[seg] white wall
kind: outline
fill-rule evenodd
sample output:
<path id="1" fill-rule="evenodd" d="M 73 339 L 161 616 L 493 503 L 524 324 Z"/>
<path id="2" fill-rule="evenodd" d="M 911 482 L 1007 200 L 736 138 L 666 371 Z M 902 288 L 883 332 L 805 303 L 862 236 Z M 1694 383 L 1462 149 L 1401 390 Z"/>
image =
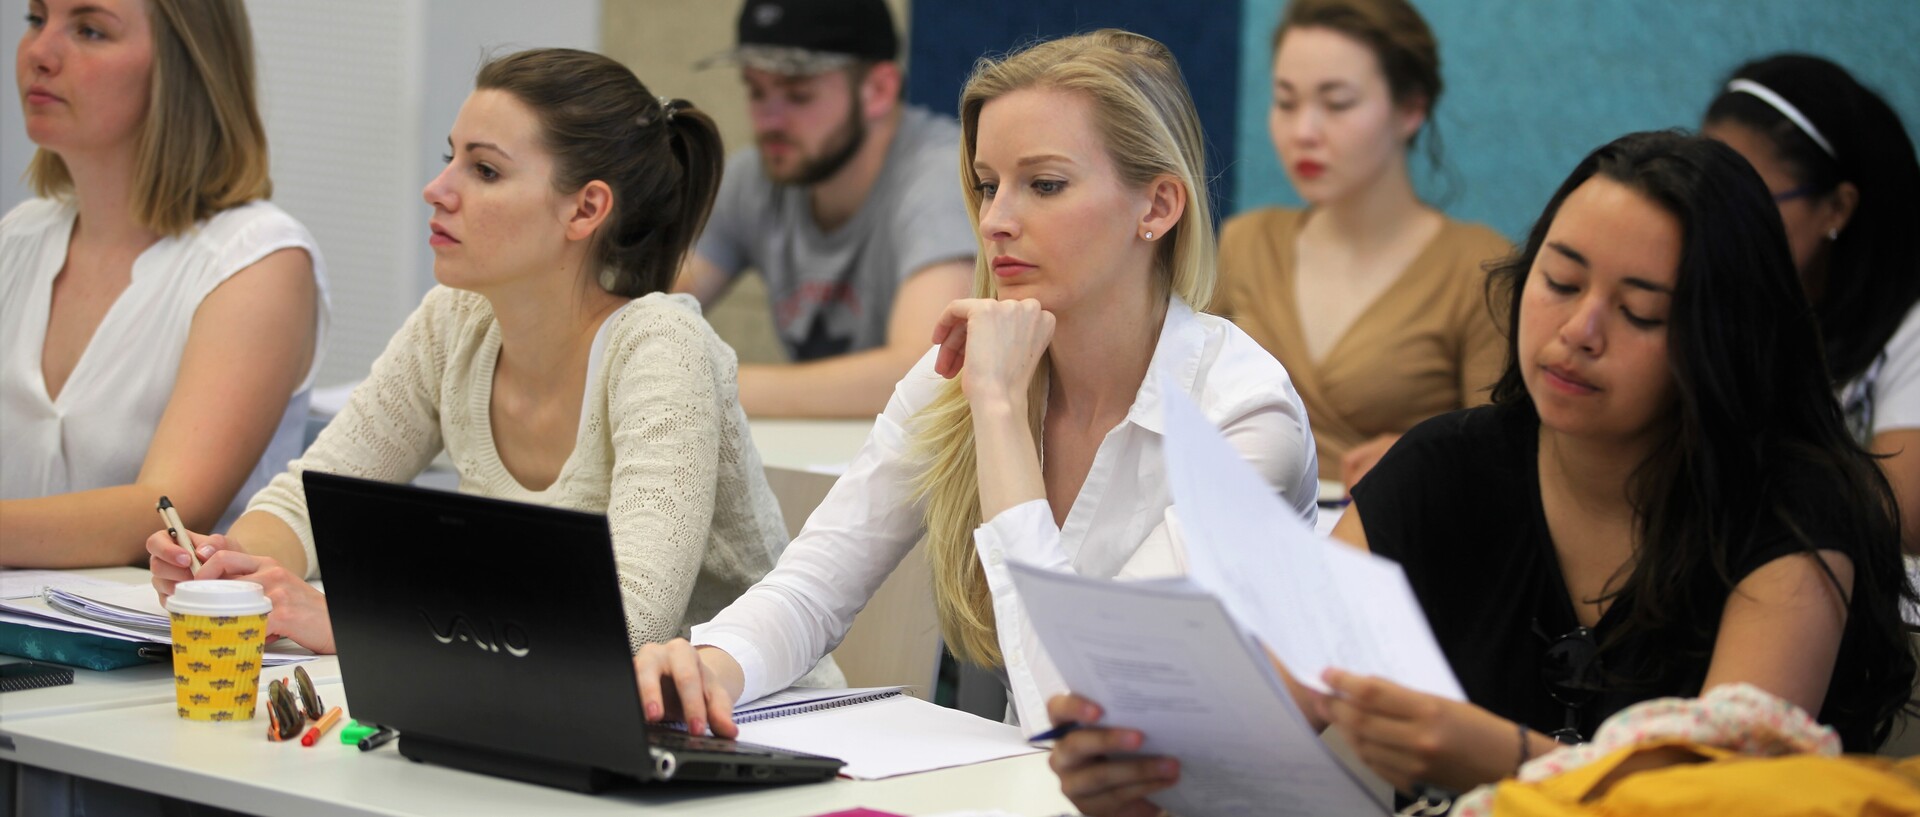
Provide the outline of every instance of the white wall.
<path id="1" fill-rule="evenodd" d="M 0 60 L 0 82 L 7 99 L 0 106 L 0 212 L 5 212 L 28 197 L 29 193 L 21 178 L 34 151 L 34 145 L 25 137 L 23 113 L 14 71 L 16 47 L 26 31 L 25 3 L 14 0 L 0 0 L 0 46 L 5 48 L 4 60 Z"/>
<path id="2" fill-rule="evenodd" d="M 599 48 L 600 0 L 354 0 L 249 0 L 260 80 L 260 97 L 271 149 L 276 203 L 302 221 L 316 236 L 328 268 L 333 310 L 332 331 L 319 381 L 323 385 L 359 379 L 431 283 L 431 254 L 426 244 L 428 212 L 419 190 L 438 172 L 449 129 L 483 55 L 539 46 Z M 0 109 L 0 207 L 10 208 L 28 195 L 18 179 L 35 147 L 26 138 L 16 95 Z M 26 27 L 12 8 L 0 16 L 0 43 L 6 43 L 4 89 L 14 90 L 12 49 Z"/>

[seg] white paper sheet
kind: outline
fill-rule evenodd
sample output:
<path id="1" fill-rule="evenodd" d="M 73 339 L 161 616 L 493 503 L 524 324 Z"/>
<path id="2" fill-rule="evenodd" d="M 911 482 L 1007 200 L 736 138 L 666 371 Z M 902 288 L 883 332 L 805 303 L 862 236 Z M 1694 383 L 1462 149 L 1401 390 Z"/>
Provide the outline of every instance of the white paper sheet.
<path id="1" fill-rule="evenodd" d="M 847 762 L 841 773 L 856 779 L 869 780 L 971 764 L 1042 751 L 1027 744 L 1015 727 L 903 695 L 821 711 L 790 715 L 740 725 L 739 741 L 782 749 L 837 758 Z"/>
<path id="2" fill-rule="evenodd" d="M 1186 817 L 1257 814 L 1285 817 L 1384 814 L 1389 810 L 1336 758 L 1295 708 L 1284 685 L 1259 647 L 1244 636 L 1218 600 L 1186 581 L 1114 582 L 1015 564 L 1011 572 L 1036 631 L 1069 687 L 1103 707 L 1103 723 L 1141 730 L 1145 737 L 1141 754 L 1173 756 L 1182 762 L 1179 783 L 1152 798 L 1158 806 Z"/>
<path id="3" fill-rule="evenodd" d="M 1163 448 L 1176 516 L 1183 534 L 1191 579 L 1219 598 L 1233 615 L 1279 657 L 1297 681 L 1325 693 L 1321 675 L 1329 667 L 1385 678 L 1408 688 L 1456 700 L 1465 698 L 1398 563 L 1317 536 L 1274 492 L 1181 391 L 1168 383 L 1162 389 L 1166 436 Z"/>
<path id="4" fill-rule="evenodd" d="M 110 588 L 120 586 L 119 582 L 74 574 L 66 571 L 29 569 L 25 570 L 0 569 L 0 600 L 7 600 L 38 597 L 44 588 L 52 587 L 70 590 Z"/>

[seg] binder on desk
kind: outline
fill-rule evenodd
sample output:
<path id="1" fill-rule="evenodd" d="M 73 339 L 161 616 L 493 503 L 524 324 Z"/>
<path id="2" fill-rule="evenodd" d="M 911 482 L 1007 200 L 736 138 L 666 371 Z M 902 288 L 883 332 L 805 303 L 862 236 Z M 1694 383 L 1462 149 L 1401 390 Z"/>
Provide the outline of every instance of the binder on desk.
<path id="1" fill-rule="evenodd" d="M 67 631 L 22 623 L 0 613 L 0 654 L 100 671 L 105 671 L 170 659 L 168 646 L 164 644 L 139 642 L 101 635 Z"/>

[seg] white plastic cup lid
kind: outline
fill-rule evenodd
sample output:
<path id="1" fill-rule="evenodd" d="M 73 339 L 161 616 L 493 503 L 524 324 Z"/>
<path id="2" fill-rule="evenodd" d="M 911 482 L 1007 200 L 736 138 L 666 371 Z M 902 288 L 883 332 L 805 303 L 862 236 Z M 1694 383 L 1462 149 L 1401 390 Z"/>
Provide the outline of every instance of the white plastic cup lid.
<path id="1" fill-rule="evenodd" d="M 173 595 L 167 600 L 166 607 L 170 612 L 188 615 L 222 616 L 263 614 L 271 611 L 273 604 L 265 597 L 263 587 L 257 583 L 235 580 L 192 580 L 177 584 Z"/>

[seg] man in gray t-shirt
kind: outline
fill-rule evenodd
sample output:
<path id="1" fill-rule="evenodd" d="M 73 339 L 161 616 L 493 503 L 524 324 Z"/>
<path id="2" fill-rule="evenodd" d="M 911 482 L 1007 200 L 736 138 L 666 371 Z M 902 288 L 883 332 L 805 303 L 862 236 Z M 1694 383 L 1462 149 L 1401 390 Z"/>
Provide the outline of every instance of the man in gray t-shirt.
<path id="1" fill-rule="evenodd" d="M 728 54 L 741 64 L 757 147 L 731 155 L 712 215 L 676 287 L 711 303 L 747 268 L 758 268 L 768 285 L 774 327 L 793 364 L 740 367 L 740 402 L 752 415 L 869 416 L 882 410 L 893 386 L 929 348 L 933 324 L 947 304 L 970 291 L 976 242 L 959 185 L 959 127 L 956 121 L 901 102 L 896 38 L 884 0 L 748 0 L 739 20 L 739 47 Z"/>

